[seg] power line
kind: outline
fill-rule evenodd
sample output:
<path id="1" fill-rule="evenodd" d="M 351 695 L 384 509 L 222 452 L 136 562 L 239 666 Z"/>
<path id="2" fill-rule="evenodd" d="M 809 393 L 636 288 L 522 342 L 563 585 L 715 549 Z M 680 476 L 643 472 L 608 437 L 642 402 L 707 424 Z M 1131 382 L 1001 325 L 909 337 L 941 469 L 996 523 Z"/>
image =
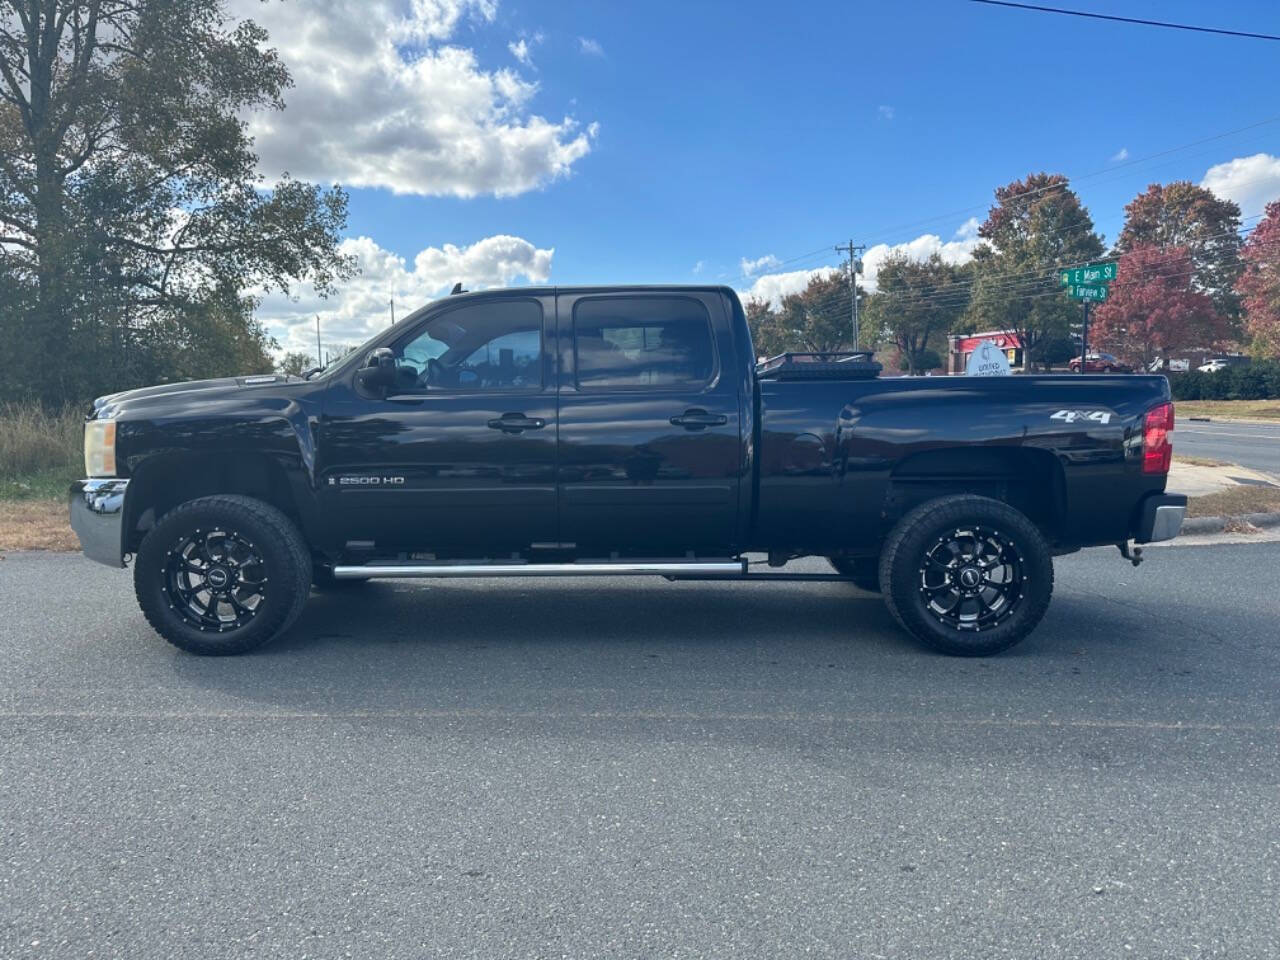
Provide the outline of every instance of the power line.
<path id="1" fill-rule="evenodd" d="M 1009 0 L 970 0 L 970 2 L 1025 10 L 1132 24 L 1158 27 L 1245 38 L 1280 41 L 1280 36 L 1265 34 L 1144 19 L 1127 17 L 1016 2 Z"/>
<path id="2" fill-rule="evenodd" d="M 1062 266 L 1048 269 L 1002 276 L 995 280 L 982 280 L 984 290 L 1014 300 L 1031 300 L 1064 295 L 1056 280 Z M 1165 256 L 1163 260 L 1135 273 L 1129 272 L 1122 278 L 1126 284 L 1136 279 L 1149 280 L 1174 279 L 1196 275 L 1204 265 L 1216 262 L 1222 264 L 1243 259 L 1238 251 L 1221 251 L 1217 255 L 1189 252 L 1176 256 Z M 959 281 L 943 289 L 927 293 L 880 291 L 872 296 L 882 297 L 898 307 L 935 307 L 962 306 L 970 301 L 975 281 Z M 804 304 L 807 310 L 829 320 L 837 310 L 842 310 L 850 298 L 846 292 Z M 1280 240 L 1264 244 L 1267 249 L 1280 248 Z M 1185 262 L 1189 268 L 1180 267 Z"/>
<path id="3" fill-rule="evenodd" d="M 1120 171 L 1196 147 L 1278 122 L 1280 115 L 1275 115 L 1241 127 L 1201 138 L 1084 174 L 1066 177 L 1061 181 L 1027 191 L 1015 198 L 1016 202 L 1029 201 L 1041 193 L 1056 189 L 1064 189 L 1070 185 Z M 984 203 L 913 221 L 875 229 L 874 234 L 891 234 L 990 208 L 990 203 Z M 825 246 L 816 250 L 780 261 L 773 268 L 813 258 L 827 252 L 830 248 Z M 729 280 L 732 285 L 739 281 L 755 281 L 760 275 L 743 273 Z M 1108 182 L 1123 178 L 1113 177 Z M 897 245 L 886 242 L 887 246 Z"/>

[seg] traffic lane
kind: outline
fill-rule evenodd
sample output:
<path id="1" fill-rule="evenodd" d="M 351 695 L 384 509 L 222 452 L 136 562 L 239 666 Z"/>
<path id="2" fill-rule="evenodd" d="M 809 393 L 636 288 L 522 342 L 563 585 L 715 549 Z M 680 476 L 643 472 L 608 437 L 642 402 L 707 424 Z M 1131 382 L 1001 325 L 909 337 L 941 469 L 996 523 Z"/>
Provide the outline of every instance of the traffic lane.
<path id="1" fill-rule="evenodd" d="M 1100 550 L 1058 560 L 1058 595 L 1043 628 L 1008 656 L 976 662 L 930 656 L 897 633 L 878 602 L 842 584 L 770 586 L 607 581 L 372 585 L 367 599 L 316 597 L 295 631 L 261 656 L 205 661 L 175 652 L 146 629 L 126 594 L 129 578 L 70 557 L 12 556 L 0 566 L 0 693 L 3 697 L 4 900 L 0 952 L 7 956 L 283 954 L 413 956 L 785 955 L 1075 956 L 1135 947 L 1137 954 L 1275 954 L 1277 816 L 1276 600 L 1257 577 L 1280 561 L 1280 544 L 1158 550 L 1136 571 Z"/>
<path id="2" fill-rule="evenodd" d="M 1280 424 L 1253 424 L 1229 422 L 1203 422 L 1177 418 L 1173 437 L 1175 452 L 1234 463 L 1280 477 Z"/>

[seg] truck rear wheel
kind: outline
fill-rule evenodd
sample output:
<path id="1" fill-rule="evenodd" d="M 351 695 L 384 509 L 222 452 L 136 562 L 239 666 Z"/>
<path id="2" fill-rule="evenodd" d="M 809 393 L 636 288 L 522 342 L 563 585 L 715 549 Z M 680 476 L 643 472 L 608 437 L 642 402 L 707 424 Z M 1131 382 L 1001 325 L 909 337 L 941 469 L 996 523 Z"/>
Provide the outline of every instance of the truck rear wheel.
<path id="1" fill-rule="evenodd" d="M 1003 502 L 975 495 L 954 495 L 929 501 L 908 512 L 888 535 L 881 557 L 879 573 L 882 591 L 891 614 L 909 632 L 930 647 L 952 655 L 985 656 L 1006 650 L 1026 637 L 1042 620 L 1052 595 L 1053 569 L 1050 547 L 1034 524 L 1024 515 Z"/>
<path id="2" fill-rule="evenodd" d="M 875 558 L 851 558 L 831 557 L 829 561 L 833 569 L 838 573 L 844 576 L 850 577 L 855 586 L 867 592 L 880 593 L 878 563 Z"/>
<path id="3" fill-rule="evenodd" d="M 189 501 L 166 513 L 145 537 L 134 561 L 135 591 L 143 613 L 156 632 L 182 650 L 201 655 L 223 655 L 243 653 L 263 645 L 286 630 L 295 621 L 309 595 L 312 573 L 311 556 L 299 530 L 285 514 L 269 504 L 245 496 L 219 495 Z"/>

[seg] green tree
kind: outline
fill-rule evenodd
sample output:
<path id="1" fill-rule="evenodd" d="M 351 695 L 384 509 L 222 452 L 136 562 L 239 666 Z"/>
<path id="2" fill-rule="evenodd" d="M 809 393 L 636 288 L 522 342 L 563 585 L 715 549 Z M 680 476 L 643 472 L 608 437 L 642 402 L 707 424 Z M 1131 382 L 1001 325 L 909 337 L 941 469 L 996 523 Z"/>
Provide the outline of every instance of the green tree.
<path id="1" fill-rule="evenodd" d="M 911 376 L 940 365 L 937 351 L 930 348 L 930 342 L 944 338 L 957 324 L 968 306 L 969 288 L 965 281 L 966 271 L 960 267 L 946 263 L 937 252 L 924 261 L 910 259 L 904 252 L 891 253 L 881 265 L 876 280 L 877 290 L 870 298 L 867 310 L 868 325 L 875 330 L 882 342 L 893 343 Z"/>
<path id="2" fill-rule="evenodd" d="M 995 190 L 996 202 L 978 232 L 983 241 L 975 250 L 973 294 L 965 320 L 967 330 L 1000 329 L 1017 336 L 1023 344 L 1024 370 L 1030 370 L 1037 347 L 1044 338 L 1068 336 L 1069 326 L 1080 310 L 1061 290 L 1056 268 L 1095 260 L 1103 251 L 1103 243 L 1094 230 L 1092 219 L 1062 175 L 1038 173 Z"/>
<path id="3" fill-rule="evenodd" d="M 1165 185 L 1152 184 L 1125 207 L 1126 219 L 1115 250 L 1123 255 L 1141 247 L 1154 247 L 1160 250 L 1183 247 L 1190 258 L 1181 266 L 1191 273 L 1192 290 L 1210 295 L 1219 314 L 1234 322 L 1240 317 L 1240 300 L 1233 287 L 1243 267 L 1238 255 L 1243 241 L 1240 235 L 1241 211 L 1237 203 L 1219 198 L 1209 190 L 1188 181 L 1177 181 Z"/>
<path id="4" fill-rule="evenodd" d="M 141 381 L 162 366 L 170 377 L 219 372 L 227 353 L 195 350 L 212 331 L 234 358 L 261 367 L 272 344 L 252 318 L 256 295 L 307 280 L 324 293 L 354 269 L 336 250 L 346 218 L 346 194 L 286 178 L 268 190 L 255 172 L 256 160 L 243 118 L 246 111 L 281 108 L 290 76 L 256 24 L 230 18 L 224 0 L 10 0 L 0 10 L 0 267 L 18 295 L 0 308 L 6 339 L 26 345 L 23 354 L 0 362 L 0 387 L 55 402 Z"/>
<path id="5" fill-rule="evenodd" d="M 757 298 L 750 298 L 744 306 L 757 356 L 771 356 L 786 352 L 827 352 L 853 349 L 851 304 L 847 261 L 841 268 L 828 274 L 813 276 L 803 291 L 785 296 L 777 309 Z M 867 293 L 860 287 L 858 292 L 860 309 L 864 308 Z M 863 343 L 870 339 L 864 335 Z"/>
<path id="6" fill-rule="evenodd" d="M 276 363 L 276 371 L 283 374 L 300 376 L 315 367 L 314 359 L 306 353 L 298 352 L 288 352 Z"/>

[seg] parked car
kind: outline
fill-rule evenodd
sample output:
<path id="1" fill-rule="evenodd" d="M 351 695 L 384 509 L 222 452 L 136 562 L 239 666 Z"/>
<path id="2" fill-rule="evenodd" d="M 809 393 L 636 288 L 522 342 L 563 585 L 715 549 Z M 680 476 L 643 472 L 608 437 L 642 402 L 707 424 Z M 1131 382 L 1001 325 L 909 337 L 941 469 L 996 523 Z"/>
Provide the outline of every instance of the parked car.
<path id="1" fill-rule="evenodd" d="M 1204 373 L 1215 373 L 1228 368 L 1231 365 L 1224 359 L 1217 358 L 1209 361 L 1199 366 L 1197 370 Z"/>
<path id="2" fill-rule="evenodd" d="M 1086 371 L 1092 373 L 1133 373 L 1133 367 L 1121 361 L 1113 355 L 1108 353 L 1087 354 L 1085 359 Z M 1069 367 L 1072 372 L 1079 373 L 1081 366 L 1081 360 L 1078 356 L 1069 360 Z"/>
<path id="3" fill-rule="evenodd" d="M 1165 492 L 1174 419 L 1167 380 L 1160 376 L 881 378 L 869 355 L 785 355 L 757 365 L 741 303 L 727 286 L 522 288 L 458 295 L 434 302 L 376 336 L 359 352 L 308 378 L 268 375 L 149 387 L 96 399 L 85 427 L 86 478 L 70 490 L 71 521 L 87 556 L 119 568 L 131 560 L 137 602 L 156 631 L 182 649 L 203 655 L 245 652 L 283 632 L 298 617 L 312 588 L 331 589 L 373 578 L 527 577 L 656 575 L 672 580 L 843 580 L 882 594 L 894 618 L 924 643 L 951 654 L 986 655 L 1011 647 L 1037 626 L 1051 599 L 1054 555 L 1110 544 L 1137 561 L 1136 543 L 1171 539 L 1179 532 L 1187 498 Z M 811 554 L 831 560 L 832 573 L 761 572 Z"/>

